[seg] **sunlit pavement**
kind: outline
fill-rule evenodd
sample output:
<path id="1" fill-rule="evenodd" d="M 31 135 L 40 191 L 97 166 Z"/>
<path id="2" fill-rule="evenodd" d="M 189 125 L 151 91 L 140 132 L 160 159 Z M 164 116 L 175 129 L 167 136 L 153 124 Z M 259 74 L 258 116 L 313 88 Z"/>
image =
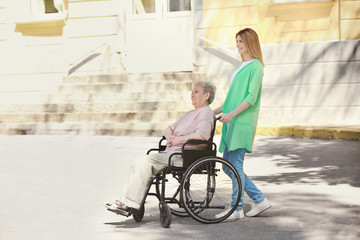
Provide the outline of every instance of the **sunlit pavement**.
<path id="1" fill-rule="evenodd" d="M 170 230 L 162 228 L 159 221 L 159 213 L 156 198 L 148 198 L 144 220 L 138 224 L 131 218 L 121 217 L 105 210 L 102 204 L 116 199 L 126 178 L 129 165 L 134 159 L 143 157 L 148 149 L 157 145 L 159 138 L 136 137 L 88 136 L 0 136 L 0 240 L 47 239 L 75 240 L 138 239 L 310 239 L 360 239 L 360 141 L 302 139 L 282 137 L 256 137 L 254 153 L 246 155 L 245 166 L 246 172 L 270 200 L 274 206 L 258 217 L 209 225 L 199 223 L 190 218 L 173 217 Z M 249 210 L 251 202 L 246 196 L 244 208 L 245 212 Z M 219 142 L 218 135 L 215 142 Z"/>

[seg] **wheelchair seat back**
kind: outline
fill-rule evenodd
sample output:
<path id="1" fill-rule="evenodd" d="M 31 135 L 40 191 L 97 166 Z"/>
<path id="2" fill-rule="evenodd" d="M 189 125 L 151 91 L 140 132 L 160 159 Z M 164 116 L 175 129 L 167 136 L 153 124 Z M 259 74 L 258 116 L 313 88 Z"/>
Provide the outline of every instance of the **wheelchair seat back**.
<path id="1" fill-rule="evenodd" d="M 192 163 L 201 158 L 207 156 L 216 156 L 217 149 L 215 143 L 213 143 L 213 139 L 215 132 L 217 119 L 214 119 L 214 126 L 211 132 L 210 138 L 206 141 L 196 140 L 191 141 L 191 140 L 184 144 L 183 147 L 182 152 L 183 164 L 183 168 L 188 168 Z M 202 148 L 198 149 L 187 149 L 187 145 L 192 145 L 193 147 L 193 144 L 197 145 Z"/>
<path id="2" fill-rule="evenodd" d="M 183 153 L 183 168 L 188 168 L 192 163 L 201 158 L 207 156 L 216 156 L 216 150 L 210 149 L 211 150 L 208 149 L 204 150 L 184 150 Z"/>

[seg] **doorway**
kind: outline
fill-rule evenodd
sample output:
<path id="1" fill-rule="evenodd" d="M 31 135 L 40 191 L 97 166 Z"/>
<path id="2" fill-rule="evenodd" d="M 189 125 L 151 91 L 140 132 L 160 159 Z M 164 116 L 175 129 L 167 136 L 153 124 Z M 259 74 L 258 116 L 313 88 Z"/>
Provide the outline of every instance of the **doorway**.
<path id="1" fill-rule="evenodd" d="M 126 15 L 126 37 L 127 59 L 127 72 L 165 72 L 192 71 L 192 54 L 194 42 L 193 36 L 194 34 L 193 25 L 191 0 L 131 0 L 127 6 Z"/>

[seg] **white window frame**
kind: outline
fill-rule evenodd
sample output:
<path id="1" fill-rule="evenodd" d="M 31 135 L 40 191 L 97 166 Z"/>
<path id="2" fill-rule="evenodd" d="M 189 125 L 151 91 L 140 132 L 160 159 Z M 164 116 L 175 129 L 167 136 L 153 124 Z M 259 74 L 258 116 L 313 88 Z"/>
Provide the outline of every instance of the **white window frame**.
<path id="1" fill-rule="evenodd" d="M 24 24 L 37 23 L 56 22 L 60 22 L 65 21 L 68 15 L 68 11 L 66 9 L 64 1 L 63 2 L 63 11 L 56 13 L 54 13 L 32 14 L 33 10 L 31 10 L 35 8 L 35 6 L 31 4 L 36 0 L 16 0 L 22 4 L 18 3 L 21 8 L 19 12 L 19 15 L 16 17 L 15 24 Z"/>
<path id="2" fill-rule="evenodd" d="M 157 18 L 161 16 L 160 9 L 160 7 L 157 0 L 155 0 L 155 12 L 151 13 L 134 13 L 134 8 L 133 10 L 134 5 L 133 5 L 135 0 L 130 0 L 127 2 L 128 6 L 129 13 L 132 19 L 136 20 L 137 19 L 141 20 L 144 19 L 152 19 Z"/>
<path id="3" fill-rule="evenodd" d="M 167 0 L 161 0 L 159 1 L 155 0 L 155 12 L 153 13 L 147 13 L 139 14 L 133 13 L 132 5 L 132 1 L 134 1 L 135 0 L 130 0 L 129 3 L 130 14 L 132 19 L 151 19 L 164 17 L 169 18 L 173 18 L 185 16 L 189 16 L 192 14 L 192 10 L 184 11 L 175 11 L 171 12 L 167 10 L 168 6 Z M 191 5 L 191 9 L 193 7 L 192 4 L 192 0 L 190 1 Z"/>
<path id="4" fill-rule="evenodd" d="M 190 10 L 180 11 L 169 11 L 169 6 L 168 1 L 170 0 L 165 0 L 164 3 L 164 13 L 165 17 L 169 18 L 173 18 L 186 16 L 190 16 L 192 13 L 192 0 L 190 0 Z M 166 8 L 168 9 L 165 9 Z"/>

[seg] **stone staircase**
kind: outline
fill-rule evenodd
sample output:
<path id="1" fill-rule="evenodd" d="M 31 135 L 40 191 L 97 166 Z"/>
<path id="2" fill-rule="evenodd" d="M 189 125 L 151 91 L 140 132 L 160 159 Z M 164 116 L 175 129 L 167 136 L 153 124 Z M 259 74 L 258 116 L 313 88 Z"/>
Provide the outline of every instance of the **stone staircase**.
<path id="1" fill-rule="evenodd" d="M 44 94 L 42 103 L 0 104 L 0 134 L 73 134 L 96 135 L 132 135 L 155 136 L 161 135 L 168 124 L 174 121 L 187 111 L 192 109 L 190 98 L 192 84 L 197 81 L 206 79 L 205 74 L 189 73 L 150 73 L 144 74 L 102 75 L 65 77 L 56 92 Z"/>

